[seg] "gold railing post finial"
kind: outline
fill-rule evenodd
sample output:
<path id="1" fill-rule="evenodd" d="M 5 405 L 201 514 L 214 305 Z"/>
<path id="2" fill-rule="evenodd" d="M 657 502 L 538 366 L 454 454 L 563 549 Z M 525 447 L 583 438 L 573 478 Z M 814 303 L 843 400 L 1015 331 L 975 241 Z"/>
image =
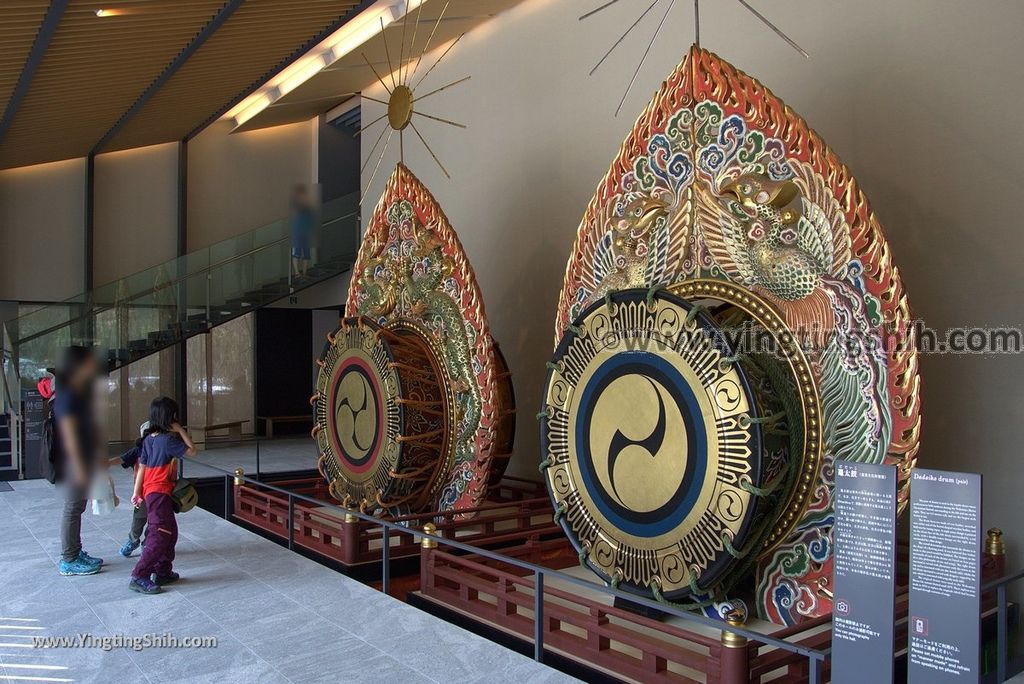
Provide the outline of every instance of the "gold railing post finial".
<path id="1" fill-rule="evenodd" d="M 741 635 L 736 634 L 728 630 L 722 630 L 721 639 L 722 645 L 727 648 L 745 648 L 748 642 L 747 638 Z M 724 619 L 727 624 L 732 627 L 743 627 L 745 624 L 745 616 L 742 610 L 732 608 L 724 615 Z"/>
<path id="2" fill-rule="evenodd" d="M 425 536 L 421 540 L 421 547 L 424 549 L 436 549 L 439 543 Z M 433 523 L 428 523 L 423 526 L 423 532 L 428 535 L 436 535 L 437 529 Z"/>
<path id="3" fill-rule="evenodd" d="M 233 482 L 235 486 L 241 486 L 245 484 L 245 480 L 244 478 L 245 474 L 243 468 L 237 467 L 234 472 L 234 478 Z"/>
<path id="4" fill-rule="evenodd" d="M 749 659 L 750 653 L 747 637 L 723 629 L 721 633 L 720 670 L 720 683 L 725 684 L 744 684 L 750 681 Z M 745 612 L 734 607 L 727 611 L 723 617 L 724 621 L 731 627 L 744 627 L 746 619 Z"/>
<path id="5" fill-rule="evenodd" d="M 985 552 L 990 555 L 995 556 L 1004 556 L 1006 551 L 1005 544 L 1003 537 L 1003 532 L 1000 528 L 994 527 L 988 530 L 985 545 Z"/>

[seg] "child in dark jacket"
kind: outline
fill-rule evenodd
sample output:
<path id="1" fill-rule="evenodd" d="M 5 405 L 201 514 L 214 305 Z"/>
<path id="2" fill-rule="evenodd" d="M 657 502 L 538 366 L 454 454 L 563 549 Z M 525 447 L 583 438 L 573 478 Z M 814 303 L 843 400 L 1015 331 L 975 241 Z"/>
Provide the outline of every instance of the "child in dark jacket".
<path id="1" fill-rule="evenodd" d="M 177 479 L 177 460 L 184 456 L 193 456 L 197 453 L 191 438 L 177 420 L 178 405 L 169 397 L 159 397 L 151 403 L 149 430 L 140 447 L 132 504 L 136 506 L 146 505 L 148 533 L 141 558 L 133 570 L 129 588 L 140 593 L 153 594 L 161 592 L 160 587 L 178 580 L 179 576 L 172 568 L 178 531 L 171 494 Z"/>
<path id="2" fill-rule="evenodd" d="M 141 505 L 134 507 L 132 522 L 127 541 L 122 546 L 118 552 L 125 557 L 130 557 L 136 549 L 140 546 L 147 519 L 147 511 L 144 502 Z M 149 420 L 140 425 L 140 435 L 133 447 L 119 457 L 108 460 L 110 464 L 120 464 L 123 469 L 136 469 L 133 473 L 133 481 L 137 471 L 142 444 L 149 431 Z"/>

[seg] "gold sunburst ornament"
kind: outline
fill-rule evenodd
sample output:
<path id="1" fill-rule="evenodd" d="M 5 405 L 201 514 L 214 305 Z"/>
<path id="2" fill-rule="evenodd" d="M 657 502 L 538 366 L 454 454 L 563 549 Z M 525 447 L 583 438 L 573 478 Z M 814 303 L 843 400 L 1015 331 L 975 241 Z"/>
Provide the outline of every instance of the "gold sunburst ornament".
<path id="1" fill-rule="evenodd" d="M 366 169 L 382 140 L 385 140 L 366 188 L 371 186 L 395 132 L 399 135 L 400 161 L 404 162 L 404 133 L 410 127 L 446 177 L 451 178 L 449 173 L 416 125 L 415 118 L 420 117 L 464 129 L 466 125 L 418 110 L 418 104 L 436 94 L 469 80 L 470 76 L 463 77 L 418 96 L 416 91 L 465 34 L 460 35 L 453 40 L 426 71 L 416 80 L 417 73 L 425 55 L 430 49 L 434 36 L 450 5 L 450 0 L 446 1 L 433 27 L 418 56 L 414 58 L 421 15 L 426 0 L 421 1 L 415 11 L 417 15 L 407 50 L 408 23 L 412 4 L 407 0 L 402 29 L 402 43 L 399 51 L 397 69 L 391 59 L 391 52 L 385 39 L 384 44 L 389 70 L 388 78 L 384 79 L 363 52 L 362 57 L 388 95 L 388 100 L 381 100 L 362 94 L 361 98 L 387 106 L 386 112 L 361 128 L 360 134 L 381 122 L 386 122 L 364 163 L 361 172 Z"/>

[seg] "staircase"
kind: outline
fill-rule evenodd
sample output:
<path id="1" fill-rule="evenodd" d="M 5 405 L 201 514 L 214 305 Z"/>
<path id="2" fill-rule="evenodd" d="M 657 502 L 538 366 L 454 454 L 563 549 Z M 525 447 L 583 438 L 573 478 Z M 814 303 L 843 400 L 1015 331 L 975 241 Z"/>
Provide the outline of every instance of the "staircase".
<path id="1" fill-rule="evenodd" d="M 57 304 L 48 305 L 2 325 L 3 366 L 0 379 L 0 432 L 0 471 L 6 443 L 4 425 L 15 424 L 20 414 L 21 388 L 32 388 L 47 369 L 56 367 L 63 349 L 71 344 L 98 347 L 107 370 L 112 371 L 207 331 L 228 321 L 292 295 L 351 269 L 358 249 L 360 235 L 357 193 L 323 204 L 320 225 L 314 229 L 312 257 L 303 274 L 296 273 L 291 256 L 290 221 L 284 219 L 158 265 Z"/>

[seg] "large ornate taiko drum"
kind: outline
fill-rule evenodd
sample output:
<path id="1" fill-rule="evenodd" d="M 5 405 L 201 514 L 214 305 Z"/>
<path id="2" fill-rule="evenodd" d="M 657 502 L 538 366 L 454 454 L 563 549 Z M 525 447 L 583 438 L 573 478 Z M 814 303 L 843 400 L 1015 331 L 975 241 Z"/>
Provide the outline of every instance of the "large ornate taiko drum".
<path id="1" fill-rule="evenodd" d="M 394 512 L 419 510 L 429 502 L 445 469 L 444 457 L 452 430 L 452 397 L 444 382 L 444 371 L 426 336 L 408 323 L 384 328 L 364 318 L 347 318 L 333 335 L 329 336 L 319 363 L 314 433 L 321 453 L 320 470 L 328 481 L 332 494 L 346 505 L 365 511 L 385 510 Z"/>
<path id="2" fill-rule="evenodd" d="M 920 382 L 907 297 L 880 225 L 852 173 L 802 119 L 761 84 L 713 54 L 694 45 L 638 118 L 585 211 L 567 266 L 556 318 L 554 367 L 547 386 L 544 464 L 562 522 L 589 564 L 606 579 L 641 593 L 682 597 L 716 615 L 751 597 L 760 616 L 789 625 L 831 611 L 833 475 L 837 459 L 898 466 L 900 504 L 905 504 L 920 441 Z M 686 403 L 707 396 L 709 375 L 683 393 L 675 376 L 654 374 L 652 357 L 636 368 L 638 377 L 608 380 L 625 392 L 596 397 L 590 386 L 641 340 L 653 339 L 658 326 L 650 311 L 668 306 L 665 292 L 698 328 L 745 329 L 772 342 L 775 351 L 748 344 L 715 349 L 746 374 L 751 423 L 761 428 L 760 455 L 754 431 L 737 435 L 751 450 L 741 520 L 753 513 L 754 524 L 737 528 L 732 507 L 714 503 L 715 473 L 696 467 L 716 458 L 710 431 L 697 429 L 723 419 L 712 404 Z M 669 451 L 659 429 L 669 430 L 672 415 L 689 415 L 695 432 Z M 672 368 L 686 368 L 686 348 L 659 342 L 650 353 Z M 624 305 L 640 317 L 629 322 L 615 318 Z M 660 424 L 661 407 L 676 405 Z"/>

